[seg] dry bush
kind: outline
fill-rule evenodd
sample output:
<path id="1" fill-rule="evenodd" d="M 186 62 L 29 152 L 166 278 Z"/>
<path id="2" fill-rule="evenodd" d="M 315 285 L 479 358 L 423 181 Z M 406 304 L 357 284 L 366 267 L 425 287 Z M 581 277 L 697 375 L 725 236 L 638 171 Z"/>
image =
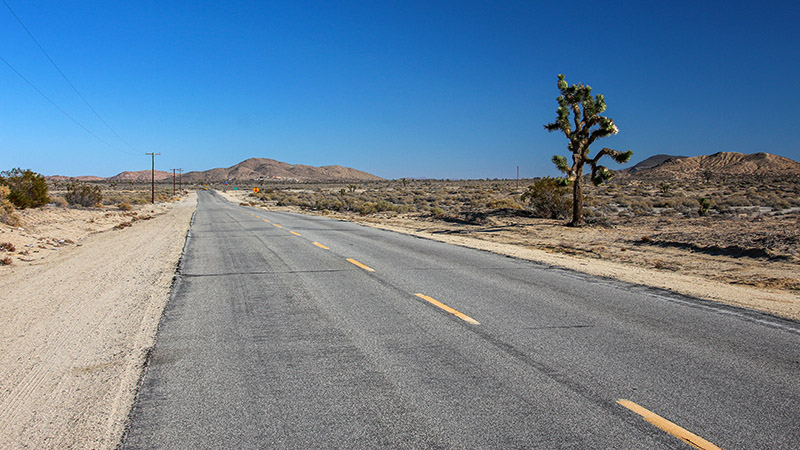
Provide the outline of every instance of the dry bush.
<path id="1" fill-rule="evenodd" d="M 14 227 L 19 226 L 20 222 L 19 217 L 15 214 L 13 205 L 8 198 L 10 192 L 10 188 L 4 185 L 0 185 L 0 222 L 1 222 Z"/>
<path id="2" fill-rule="evenodd" d="M 494 209 L 516 209 L 520 210 L 525 208 L 511 198 L 503 198 L 501 199 L 493 199 L 486 203 L 486 207 Z"/>
<path id="3" fill-rule="evenodd" d="M 65 207 L 69 206 L 67 201 L 64 197 L 60 196 L 53 196 L 52 195 L 51 200 L 54 205 L 58 207 Z"/>
<path id="4" fill-rule="evenodd" d="M 442 208 L 438 207 L 434 207 L 430 209 L 430 215 L 434 217 L 434 218 L 438 218 L 440 219 L 446 217 L 446 213 Z"/>
<path id="5" fill-rule="evenodd" d="M 118 204 L 118 208 L 123 211 L 130 211 L 134 208 L 133 207 L 130 203 L 126 202 L 121 202 Z"/>
<path id="6" fill-rule="evenodd" d="M 14 252 L 17 250 L 16 249 L 13 243 L 9 242 L 2 242 L 4 243 L 0 243 L 0 251 L 10 252 Z"/>
<path id="7" fill-rule="evenodd" d="M 533 214 L 537 217 L 551 219 L 562 219 L 566 218 L 570 215 L 572 207 L 572 200 L 568 187 L 559 185 L 555 178 L 548 177 L 536 179 L 521 196 L 521 200 L 528 203 Z"/>
<path id="8" fill-rule="evenodd" d="M 100 206 L 102 203 L 102 192 L 100 187 L 96 185 L 92 185 L 85 183 L 76 182 L 70 184 L 67 188 L 67 192 L 65 196 L 66 201 L 71 205 L 77 205 L 85 207 L 91 207 Z"/>
<path id="9" fill-rule="evenodd" d="M 0 260 L 0 265 L 11 265 L 12 263 L 12 261 L 10 257 L 5 257 L 1 259 Z"/>

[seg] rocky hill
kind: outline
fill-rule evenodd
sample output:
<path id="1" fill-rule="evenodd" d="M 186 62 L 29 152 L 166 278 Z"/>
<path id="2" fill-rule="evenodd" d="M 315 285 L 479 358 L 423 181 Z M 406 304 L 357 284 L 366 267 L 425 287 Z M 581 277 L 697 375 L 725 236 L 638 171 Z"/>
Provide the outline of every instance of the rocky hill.
<path id="1" fill-rule="evenodd" d="M 739 176 L 753 175 L 766 176 L 800 176 L 800 163 L 788 158 L 768 153 L 762 153 L 746 154 L 734 152 L 719 152 L 714 154 L 694 157 L 679 157 L 668 158 L 659 164 L 632 170 L 647 160 L 625 171 L 634 177 L 662 178 L 670 178 L 692 176 L 700 176 L 706 171 L 710 171 L 715 174 Z"/>
<path id="2" fill-rule="evenodd" d="M 669 160 L 686 158 L 686 156 L 682 156 L 661 154 L 657 154 L 646 159 L 640 162 L 629 168 L 623 170 L 623 172 L 634 173 L 643 170 L 651 169 Z"/>
<path id="3" fill-rule="evenodd" d="M 152 176 L 150 170 L 144 170 L 142 171 L 125 171 L 117 175 L 107 178 L 108 181 L 127 182 L 147 182 L 151 181 L 151 177 L 154 177 L 155 181 L 159 181 L 167 179 L 172 179 L 173 173 L 169 172 L 156 170 Z"/>
<path id="4" fill-rule="evenodd" d="M 329 181 L 377 181 L 381 178 L 363 171 L 336 165 L 317 167 L 305 165 L 294 165 L 266 158 L 251 158 L 227 168 L 217 168 L 204 171 L 187 172 L 183 174 L 183 180 L 190 182 L 237 180 L 262 180 L 316 182 Z"/>

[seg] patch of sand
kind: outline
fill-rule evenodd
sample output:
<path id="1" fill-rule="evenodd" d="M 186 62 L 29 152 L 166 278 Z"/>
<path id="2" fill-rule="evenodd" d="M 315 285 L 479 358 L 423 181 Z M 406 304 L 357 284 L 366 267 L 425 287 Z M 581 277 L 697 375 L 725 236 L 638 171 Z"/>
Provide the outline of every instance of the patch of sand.
<path id="1" fill-rule="evenodd" d="M 11 254 L 12 266 L 0 267 L 0 448 L 114 448 L 121 438 L 147 353 L 154 343 L 157 326 L 169 296 L 172 281 L 196 204 L 196 194 L 179 201 L 138 208 L 136 216 L 119 211 L 77 210 L 50 207 L 22 212 L 22 230 L 5 227 L 0 235 L 0 242 L 13 242 L 18 251 Z M 113 228 L 123 222 L 131 225 L 120 229 Z M 149 215 L 149 220 L 130 220 Z"/>

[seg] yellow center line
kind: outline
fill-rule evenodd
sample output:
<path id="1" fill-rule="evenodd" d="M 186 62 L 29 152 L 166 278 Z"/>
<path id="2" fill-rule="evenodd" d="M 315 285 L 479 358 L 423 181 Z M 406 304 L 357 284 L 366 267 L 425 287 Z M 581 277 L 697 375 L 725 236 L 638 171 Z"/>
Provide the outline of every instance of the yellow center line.
<path id="1" fill-rule="evenodd" d="M 454 315 L 467 322 L 472 324 L 479 325 L 479 322 L 472 318 L 442 303 L 426 295 L 419 293 L 415 293 L 416 296 Z"/>
<path id="2" fill-rule="evenodd" d="M 264 221 L 269 223 L 270 221 L 267 219 L 263 219 Z"/>
<path id="3" fill-rule="evenodd" d="M 326 250 L 329 250 L 329 248 L 324 245 L 317 242 L 313 242 L 313 246 L 314 245 Z"/>
<path id="4" fill-rule="evenodd" d="M 297 236 L 301 236 L 300 233 L 299 233 L 295 231 L 290 231 L 290 233 Z"/>
<path id="5" fill-rule="evenodd" d="M 375 270 L 353 259 L 347 257 L 347 261 L 365 270 L 370 272 L 374 272 Z"/>
<path id="6" fill-rule="evenodd" d="M 272 225 L 279 228 L 283 228 L 283 226 L 278 224 L 274 224 Z"/>
<path id="7" fill-rule="evenodd" d="M 721 448 L 697 435 L 658 415 L 635 403 L 624 399 L 619 399 L 617 403 L 626 408 L 642 416 L 644 420 L 698 449 L 705 450 L 721 450 Z"/>
<path id="8" fill-rule="evenodd" d="M 257 218 L 261 218 L 261 216 L 254 216 Z"/>

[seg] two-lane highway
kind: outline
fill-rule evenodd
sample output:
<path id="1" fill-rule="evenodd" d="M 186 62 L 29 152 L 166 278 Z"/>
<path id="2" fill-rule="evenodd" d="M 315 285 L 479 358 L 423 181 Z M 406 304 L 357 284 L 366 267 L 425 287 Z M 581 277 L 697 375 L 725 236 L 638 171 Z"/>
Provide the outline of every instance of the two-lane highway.
<path id="1" fill-rule="evenodd" d="M 487 253 L 318 217 L 262 210 L 231 204 L 216 193 L 202 191 L 181 264 L 123 443 L 124 448 L 364 448 L 368 447 L 463 448 L 690 448 L 686 441 L 701 448 L 800 448 L 800 327 L 796 323 L 658 291 Z"/>

